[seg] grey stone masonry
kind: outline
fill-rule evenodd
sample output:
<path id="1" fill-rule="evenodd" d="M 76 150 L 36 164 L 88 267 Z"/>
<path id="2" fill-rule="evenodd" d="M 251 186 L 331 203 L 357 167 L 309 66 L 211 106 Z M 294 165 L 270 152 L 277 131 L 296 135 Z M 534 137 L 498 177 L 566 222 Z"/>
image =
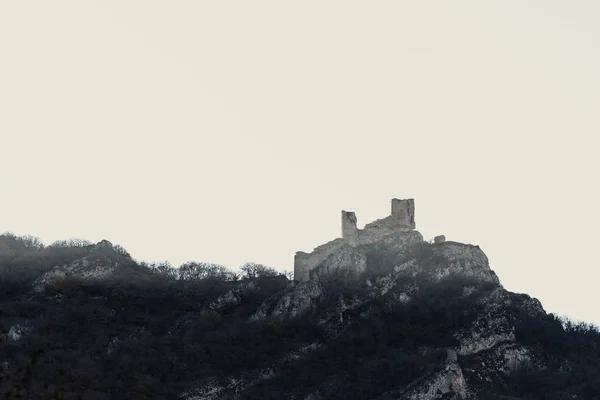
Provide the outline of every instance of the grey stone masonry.
<path id="1" fill-rule="evenodd" d="M 335 252 L 346 246 L 355 247 L 379 242 L 393 234 L 412 231 L 416 228 L 415 219 L 415 208 L 413 199 L 399 199 L 393 198 L 391 202 L 391 212 L 389 216 L 367 224 L 363 229 L 357 229 L 357 218 L 354 212 L 342 210 L 341 215 L 341 237 L 317 247 L 311 253 L 299 252 L 295 253 L 294 271 L 295 281 L 308 281 L 311 275 L 311 271 L 319 266 Z"/>
<path id="2" fill-rule="evenodd" d="M 356 216 L 354 212 L 342 211 L 342 238 L 347 240 L 351 245 L 356 245 L 358 242 L 358 235 L 357 220 Z"/>

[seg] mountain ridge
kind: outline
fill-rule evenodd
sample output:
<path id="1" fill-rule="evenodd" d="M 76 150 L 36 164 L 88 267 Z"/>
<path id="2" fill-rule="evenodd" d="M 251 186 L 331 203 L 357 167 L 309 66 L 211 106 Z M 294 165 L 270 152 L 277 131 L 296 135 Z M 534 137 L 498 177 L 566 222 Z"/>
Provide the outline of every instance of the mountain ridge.
<path id="1" fill-rule="evenodd" d="M 0 394 L 7 398 L 55 398 L 96 400 L 130 398 L 200 400 L 223 399 L 455 399 L 600 399 L 600 330 L 591 324 L 577 323 L 547 313 L 539 301 L 526 294 L 506 291 L 480 246 L 445 240 L 441 235 L 429 243 L 415 230 L 414 201 L 393 199 L 391 215 L 357 230 L 355 214 L 342 210 L 342 237 L 325 244 L 325 256 L 299 252 L 295 270 L 301 277 L 295 280 L 262 264 L 246 263 L 237 273 L 213 264 L 189 262 L 176 269 L 167 264 L 148 264 L 134 260 L 125 249 L 109 242 L 63 241 L 46 247 L 33 236 L 0 235 L 0 264 L 2 291 L 0 302 Z"/>

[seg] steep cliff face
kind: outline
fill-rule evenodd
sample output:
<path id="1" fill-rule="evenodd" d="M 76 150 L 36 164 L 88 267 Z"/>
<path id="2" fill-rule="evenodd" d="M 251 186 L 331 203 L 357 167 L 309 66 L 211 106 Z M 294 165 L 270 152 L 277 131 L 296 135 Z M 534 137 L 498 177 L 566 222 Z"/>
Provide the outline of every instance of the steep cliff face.
<path id="1" fill-rule="evenodd" d="M 276 301 L 272 299 L 264 303 L 255 318 L 273 316 L 284 318 L 297 317 L 314 308 L 311 304 L 317 303 L 325 291 L 323 282 L 342 281 L 349 279 L 358 282 L 364 282 L 370 287 L 369 296 L 362 300 L 385 295 L 393 289 L 401 299 L 409 298 L 408 292 L 418 290 L 417 279 L 432 282 L 441 282 L 447 278 L 461 279 L 472 285 L 464 288 L 466 294 L 481 285 L 496 286 L 502 291 L 498 277 L 489 265 L 488 258 L 478 246 L 452 242 L 433 244 L 423 242 L 421 234 L 415 230 L 410 232 L 400 232 L 384 236 L 375 248 L 370 245 L 357 246 L 343 245 L 329 255 L 318 267 L 311 271 L 311 280 L 307 282 L 297 282 L 295 287 L 291 288 Z M 383 266 L 374 259 L 382 252 L 386 252 L 388 257 L 383 262 Z M 383 270 L 388 272 L 376 274 Z"/>
<path id="2" fill-rule="evenodd" d="M 364 242 L 366 244 L 354 245 L 341 241 L 339 245 L 335 242 L 335 248 L 328 253 L 321 261 L 317 263 L 309 273 L 309 279 L 314 280 L 323 280 L 337 273 L 344 274 L 358 278 L 367 272 L 369 256 L 379 248 L 374 246 L 384 247 L 389 252 L 394 252 L 401 257 L 411 252 L 415 245 L 423 242 L 423 237 L 418 231 L 399 231 L 380 236 L 382 237 L 377 236 L 378 240 L 371 240 Z"/>
<path id="3" fill-rule="evenodd" d="M 460 367 L 456 361 L 449 361 L 441 367 L 439 371 L 427 375 L 419 379 L 412 383 L 405 389 L 396 390 L 379 397 L 378 400 L 404 399 L 409 400 L 426 400 L 437 399 L 460 400 L 466 398 L 468 391 L 464 376 Z"/>
<path id="4" fill-rule="evenodd" d="M 526 366 L 545 368 L 543 352 L 519 340 L 517 332 L 521 314 L 539 320 L 548 317 L 538 301 L 526 295 L 514 294 L 502 288 L 483 264 L 471 265 L 465 279 L 447 274 L 440 276 L 437 268 L 430 273 L 419 274 L 407 273 L 420 266 L 414 258 L 393 269 L 386 275 L 368 278 L 350 289 L 337 292 L 331 281 L 315 280 L 299 283 L 266 300 L 250 318 L 253 323 L 279 321 L 286 323 L 295 320 L 312 321 L 324 333 L 318 343 L 309 343 L 294 355 L 294 360 L 307 361 L 322 357 L 323 349 L 336 347 L 359 326 L 377 326 L 382 323 L 395 323 L 393 315 L 406 315 L 417 319 L 431 341 L 424 340 L 421 344 L 404 331 L 414 351 L 406 349 L 411 355 L 429 363 L 429 367 L 416 375 L 414 379 L 401 383 L 375 398 L 428 400 L 437 399 L 473 399 L 490 398 L 490 388 L 509 378 L 511 374 Z M 186 399 L 234 399 L 251 398 L 250 394 L 270 381 L 281 379 L 283 372 L 275 361 L 267 373 L 262 369 L 245 373 L 217 386 L 208 385 Z M 321 399 L 331 398 L 337 380 L 343 377 L 336 374 L 303 391 L 304 395 L 290 398 Z M 437 318 L 425 303 L 449 302 L 444 308 L 449 315 L 440 314 Z M 373 338 L 383 340 L 386 346 L 395 340 L 384 336 Z M 359 351 L 348 342 L 346 352 Z M 392 345 L 387 351 L 392 356 L 398 350 Z M 471 248 L 467 248 L 467 259 L 471 259 Z M 422 310 L 423 315 L 415 315 L 415 310 Z M 461 258 L 454 251 L 455 261 Z M 403 327 L 396 334 L 403 334 Z"/>
<path id="5" fill-rule="evenodd" d="M 466 278 L 473 279 L 479 282 L 486 282 L 494 284 L 501 284 L 495 272 L 491 270 L 488 259 L 484 252 L 477 246 L 453 242 L 444 242 L 431 246 L 433 256 L 439 258 L 440 262 L 435 265 L 436 269 L 436 275 L 439 279 L 452 274 L 457 274 Z"/>
<path id="6" fill-rule="evenodd" d="M 408 315 L 421 321 L 424 336 L 432 338 L 412 341 L 417 353 L 429 366 L 412 379 L 395 385 L 376 399 L 413 399 L 417 400 L 503 398 L 496 391 L 514 374 L 524 368 L 548 369 L 546 353 L 523 338 L 523 321 L 554 321 L 553 317 L 547 315 L 539 301 L 524 294 L 515 294 L 504 289 L 483 251 L 477 246 L 438 239 L 433 243 L 424 242 L 419 232 L 408 230 L 380 236 L 378 240 L 361 245 L 340 242 L 311 272 L 309 281 L 299 282 L 266 300 L 250 318 L 251 322 L 304 320 L 313 322 L 324 332 L 319 345 L 305 348 L 296 357 L 309 360 L 315 355 L 310 352 L 321 352 L 363 325 L 394 324 L 389 315 Z M 243 398 L 257 386 L 266 384 L 260 379 L 277 380 L 280 375 L 275 367 L 267 377 L 260 378 L 258 371 L 238 377 L 235 388 L 226 384 L 219 387 L 218 396 L 210 396 L 211 390 L 203 390 L 204 396 L 189 399 Z M 324 378 L 321 383 L 304 392 L 304 399 L 326 399 L 333 394 L 334 381 Z M 245 389 L 240 390 L 240 382 L 246 382 Z M 435 361 L 435 354 L 441 354 L 439 361 Z M 351 345 L 346 351 L 357 351 Z M 329 379 L 342 379 L 338 375 Z"/>

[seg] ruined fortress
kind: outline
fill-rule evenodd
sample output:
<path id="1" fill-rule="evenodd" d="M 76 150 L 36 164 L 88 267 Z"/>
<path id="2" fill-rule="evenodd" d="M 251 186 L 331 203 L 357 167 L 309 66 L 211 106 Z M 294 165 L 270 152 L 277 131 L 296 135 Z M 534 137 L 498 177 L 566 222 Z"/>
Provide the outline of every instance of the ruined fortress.
<path id="1" fill-rule="evenodd" d="M 369 223 L 362 229 L 357 229 L 357 219 L 354 212 L 346 211 L 341 211 L 341 237 L 315 248 L 310 254 L 300 251 L 295 254 L 294 267 L 294 276 L 296 281 L 304 282 L 310 280 L 314 272 L 321 267 L 340 250 L 348 247 L 353 248 L 378 242 L 400 242 L 406 244 L 423 240 L 421 234 L 416 231 L 414 199 L 391 199 L 391 213 L 388 217 Z"/>

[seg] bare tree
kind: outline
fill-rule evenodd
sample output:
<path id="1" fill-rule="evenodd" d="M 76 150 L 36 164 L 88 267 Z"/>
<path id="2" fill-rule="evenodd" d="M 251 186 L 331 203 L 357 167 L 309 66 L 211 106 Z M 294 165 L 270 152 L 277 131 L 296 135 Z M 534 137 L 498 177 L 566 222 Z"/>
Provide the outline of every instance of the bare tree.
<path id="1" fill-rule="evenodd" d="M 26 249 L 31 250 L 36 250 L 35 251 L 43 249 L 45 247 L 43 243 L 40 238 L 35 236 L 30 235 L 26 235 L 24 236 L 18 237 L 17 240 L 21 242 L 24 246 Z"/>
<path id="2" fill-rule="evenodd" d="M 248 262 L 241 266 L 240 269 L 242 272 L 242 277 L 247 279 L 260 277 L 281 275 L 282 274 L 270 267 L 264 265 L 251 262 Z"/>
<path id="3" fill-rule="evenodd" d="M 58 240 L 54 242 L 49 246 L 52 247 L 59 247 L 63 248 L 82 247 L 88 246 L 92 244 L 90 241 L 83 239 L 73 238 L 69 238 L 71 239 L 63 240 Z"/>
<path id="4" fill-rule="evenodd" d="M 217 264 L 198 262 L 188 262 L 183 264 L 179 268 L 178 279 L 183 280 L 191 280 L 214 279 L 225 281 L 230 281 L 237 280 L 237 275 L 223 266 Z"/>
<path id="5" fill-rule="evenodd" d="M 149 269 L 152 274 L 163 277 L 168 278 L 175 279 L 177 276 L 177 270 L 171 265 L 169 261 L 165 261 L 158 263 L 150 263 L 142 262 L 138 264 L 141 266 Z"/>
<path id="6" fill-rule="evenodd" d="M 0 236 L 9 242 L 9 246 L 15 250 L 22 249 L 20 250 L 37 251 L 42 249 L 45 247 L 43 243 L 39 237 L 34 236 L 30 235 L 18 236 L 10 232 L 5 232 Z"/>
<path id="7" fill-rule="evenodd" d="M 289 270 L 284 270 L 282 274 L 289 280 L 292 281 L 294 280 L 294 272 Z"/>
<path id="8" fill-rule="evenodd" d="M 118 245 L 113 245 L 112 247 L 115 252 L 116 253 L 122 256 L 129 257 L 130 257 L 130 255 L 126 250 L 125 248 L 120 245 L 116 244 Z"/>

